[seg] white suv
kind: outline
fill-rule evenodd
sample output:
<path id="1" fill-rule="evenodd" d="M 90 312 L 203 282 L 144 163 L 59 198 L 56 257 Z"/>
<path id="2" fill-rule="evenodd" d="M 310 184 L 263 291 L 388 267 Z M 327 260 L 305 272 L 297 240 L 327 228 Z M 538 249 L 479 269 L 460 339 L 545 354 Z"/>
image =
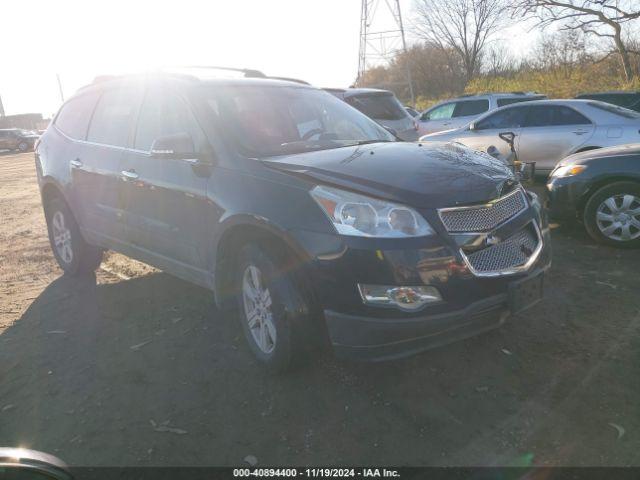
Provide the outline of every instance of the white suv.
<path id="1" fill-rule="evenodd" d="M 497 108 L 515 103 L 536 100 L 547 99 L 545 95 L 528 92 L 512 92 L 508 93 L 495 93 L 476 95 L 464 95 L 457 98 L 444 101 L 439 103 L 422 113 L 418 119 L 418 130 L 420 135 L 424 135 L 452 129 L 458 128 L 472 121 L 484 113 Z"/>

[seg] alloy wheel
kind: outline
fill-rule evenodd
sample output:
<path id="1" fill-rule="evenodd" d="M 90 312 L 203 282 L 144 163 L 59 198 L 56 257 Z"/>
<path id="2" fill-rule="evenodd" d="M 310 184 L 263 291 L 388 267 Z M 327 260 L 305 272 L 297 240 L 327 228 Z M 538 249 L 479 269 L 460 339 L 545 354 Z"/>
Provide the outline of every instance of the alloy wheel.
<path id="1" fill-rule="evenodd" d="M 65 263 L 70 264 L 73 260 L 73 253 L 71 241 L 71 230 L 66 225 L 64 215 L 61 211 L 57 210 L 52 217 L 52 230 L 55 248 L 59 256 Z"/>
<path id="2" fill-rule="evenodd" d="M 273 316 L 271 295 L 268 288 L 266 287 L 262 273 L 259 268 L 254 265 L 249 265 L 244 271 L 242 283 L 242 290 L 245 319 L 247 321 L 249 329 L 256 344 L 261 351 L 266 354 L 270 354 L 275 349 L 277 337 Z"/>
<path id="3" fill-rule="evenodd" d="M 598 207 L 596 213 L 596 224 L 603 235 L 610 239 L 624 242 L 634 240 L 640 237 L 640 198 L 631 194 L 618 194 L 605 199 Z"/>

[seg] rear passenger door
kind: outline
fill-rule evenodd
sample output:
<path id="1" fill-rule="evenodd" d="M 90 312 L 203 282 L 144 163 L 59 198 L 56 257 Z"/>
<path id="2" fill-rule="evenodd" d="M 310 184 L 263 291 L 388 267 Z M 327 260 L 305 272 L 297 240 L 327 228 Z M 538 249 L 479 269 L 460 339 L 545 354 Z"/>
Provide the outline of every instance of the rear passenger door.
<path id="1" fill-rule="evenodd" d="M 91 236 L 97 237 L 98 243 L 115 249 L 123 240 L 121 173 L 122 154 L 131 137 L 134 118 L 141 98 L 141 92 L 138 88 L 119 86 L 107 89 L 100 96 L 92 113 L 91 106 L 95 100 L 90 95 L 78 97 L 75 107 L 70 102 L 68 106 L 73 107 L 71 114 L 75 110 L 91 117 L 85 141 L 79 142 L 76 149 L 67 153 L 71 171 L 75 205 L 79 208 L 81 227 Z M 61 130 L 68 129 L 74 137 L 82 135 L 83 122 L 78 122 L 76 134 L 72 130 L 72 126 L 65 127 L 62 117 L 60 123 Z M 63 109 L 61 116 L 66 113 Z"/>
<path id="2" fill-rule="evenodd" d="M 205 136 L 187 102 L 176 90 L 159 85 L 148 87 L 140 112 L 132 148 L 126 151 L 123 158 L 122 170 L 130 177 L 124 183 L 126 190 L 126 224 L 127 238 L 139 249 L 154 257 L 153 261 L 162 266 L 170 263 L 198 269 L 204 268 L 204 257 L 209 247 L 207 235 L 207 206 L 206 187 L 211 171 L 210 165 L 192 163 L 190 158 L 178 159 L 159 158 L 151 154 L 151 147 L 158 138 L 176 134 L 187 134 L 191 137 L 196 154 L 208 150 Z"/>
<path id="3" fill-rule="evenodd" d="M 528 162 L 536 162 L 536 169 L 546 171 L 553 169 L 559 160 L 574 152 L 592 136 L 595 127 L 590 120 L 576 110 L 567 106 L 559 105 L 531 105 L 528 111 L 518 147 L 518 156 L 521 161 Z"/>

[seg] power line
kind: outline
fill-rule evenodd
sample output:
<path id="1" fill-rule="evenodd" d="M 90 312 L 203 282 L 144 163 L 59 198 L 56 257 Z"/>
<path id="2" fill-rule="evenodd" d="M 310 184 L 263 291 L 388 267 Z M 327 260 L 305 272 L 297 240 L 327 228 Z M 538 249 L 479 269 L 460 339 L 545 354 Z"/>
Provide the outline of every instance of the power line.
<path id="1" fill-rule="evenodd" d="M 365 75 L 368 61 L 387 62 L 402 51 L 405 55 L 406 79 L 412 104 L 415 103 L 414 91 L 410 68 L 403 23 L 399 0 L 361 0 L 360 37 L 358 71 L 357 83 L 363 82 Z M 392 25 L 388 27 L 380 26 L 381 30 L 372 31 L 376 24 L 381 23 L 383 19 Z"/>

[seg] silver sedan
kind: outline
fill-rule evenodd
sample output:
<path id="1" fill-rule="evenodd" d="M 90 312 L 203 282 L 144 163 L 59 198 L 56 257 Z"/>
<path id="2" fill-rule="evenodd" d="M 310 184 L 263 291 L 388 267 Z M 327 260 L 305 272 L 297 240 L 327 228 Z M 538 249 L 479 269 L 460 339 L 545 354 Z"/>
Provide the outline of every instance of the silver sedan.
<path id="1" fill-rule="evenodd" d="M 520 161 L 527 162 L 536 162 L 536 171 L 549 174 L 560 160 L 573 153 L 599 148 L 640 142 L 640 113 L 603 102 L 587 100 L 541 100 L 506 106 L 490 112 L 460 128 L 423 136 L 419 141 L 455 141 L 477 150 L 486 151 L 488 147 L 495 146 L 505 157 L 509 152 L 509 147 L 497 135 L 503 132 L 512 132 L 516 134 L 515 147 Z"/>

